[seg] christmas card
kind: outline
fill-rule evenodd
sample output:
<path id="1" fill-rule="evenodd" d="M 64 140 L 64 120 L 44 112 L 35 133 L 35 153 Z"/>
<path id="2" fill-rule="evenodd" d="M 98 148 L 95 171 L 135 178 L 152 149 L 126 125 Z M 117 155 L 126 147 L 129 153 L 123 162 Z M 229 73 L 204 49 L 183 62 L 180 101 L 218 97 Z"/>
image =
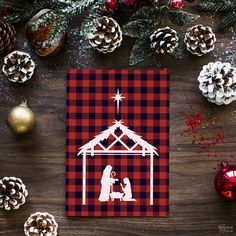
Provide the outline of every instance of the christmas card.
<path id="1" fill-rule="evenodd" d="M 169 178 L 169 75 L 167 70 L 81 70 L 71 69 L 68 73 L 67 96 L 67 147 L 66 176 L 66 216 L 168 216 Z"/>

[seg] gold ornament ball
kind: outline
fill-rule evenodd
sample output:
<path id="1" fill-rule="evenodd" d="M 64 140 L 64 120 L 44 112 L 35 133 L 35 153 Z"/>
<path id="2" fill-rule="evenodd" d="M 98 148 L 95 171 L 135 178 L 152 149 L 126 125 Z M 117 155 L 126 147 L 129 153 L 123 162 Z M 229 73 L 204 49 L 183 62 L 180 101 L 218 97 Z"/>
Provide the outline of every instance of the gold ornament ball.
<path id="1" fill-rule="evenodd" d="M 8 125 L 12 132 L 16 134 L 24 134 L 29 132 L 34 127 L 35 123 L 35 118 L 34 114 L 31 109 L 29 109 L 27 105 L 27 101 L 23 101 L 21 104 L 15 107 L 9 112 L 7 120 Z"/>

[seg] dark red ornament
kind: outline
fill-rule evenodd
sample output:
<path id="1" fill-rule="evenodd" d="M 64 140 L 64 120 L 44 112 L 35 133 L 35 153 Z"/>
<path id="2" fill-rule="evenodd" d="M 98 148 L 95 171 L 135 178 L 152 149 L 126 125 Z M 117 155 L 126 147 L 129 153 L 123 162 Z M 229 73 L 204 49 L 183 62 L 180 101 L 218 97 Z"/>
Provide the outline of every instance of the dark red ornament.
<path id="1" fill-rule="evenodd" d="M 101 10 L 102 10 L 103 14 L 109 16 L 113 14 L 114 14 L 114 12 L 118 9 L 119 5 L 118 0 L 107 0 L 106 4 L 103 6 Z"/>
<path id="2" fill-rule="evenodd" d="M 181 9 L 184 5 L 184 4 L 183 0 L 171 0 L 170 2 L 170 6 L 175 9 Z"/>
<path id="3" fill-rule="evenodd" d="M 216 176 L 215 181 L 215 188 L 219 195 L 223 198 L 228 201 L 236 201 L 236 165 L 231 165 L 227 162 L 222 162 L 220 165 L 220 169 Z"/>
<path id="4" fill-rule="evenodd" d="M 107 9 L 110 10 L 114 11 L 118 9 L 119 5 L 118 1 L 116 0 L 107 0 L 106 5 Z"/>
<path id="5" fill-rule="evenodd" d="M 6 17 L 10 14 L 10 10 L 7 8 L 2 8 L 2 16 L 4 17 Z"/>
<path id="6" fill-rule="evenodd" d="M 123 4 L 127 6 L 131 7 L 136 10 L 137 9 L 139 8 L 140 4 L 140 0 L 123 0 Z"/>

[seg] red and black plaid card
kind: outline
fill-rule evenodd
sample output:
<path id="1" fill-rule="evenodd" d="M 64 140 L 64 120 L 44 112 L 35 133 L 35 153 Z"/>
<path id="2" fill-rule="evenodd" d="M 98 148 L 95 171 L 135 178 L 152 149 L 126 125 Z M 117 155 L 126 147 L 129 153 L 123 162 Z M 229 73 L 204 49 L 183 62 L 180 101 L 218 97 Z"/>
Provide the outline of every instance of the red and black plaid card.
<path id="1" fill-rule="evenodd" d="M 73 69 L 68 71 L 67 102 L 67 137 L 66 188 L 66 215 L 71 216 L 168 216 L 169 178 L 169 73 L 165 70 L 79 70 Z"/>

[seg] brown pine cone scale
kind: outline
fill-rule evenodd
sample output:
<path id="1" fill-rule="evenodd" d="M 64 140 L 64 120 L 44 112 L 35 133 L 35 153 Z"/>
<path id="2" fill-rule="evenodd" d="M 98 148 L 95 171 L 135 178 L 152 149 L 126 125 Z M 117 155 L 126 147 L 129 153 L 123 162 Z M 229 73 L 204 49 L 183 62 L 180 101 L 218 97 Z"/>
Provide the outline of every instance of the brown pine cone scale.
<path id="1" fill-rule="evenodd" d="M 1 21 L 0 22 L 0 56 L 2 56 L 12 51 L 15 46 L 16 42 L 16 32 L 14 26 L 11 25 L 5 22 Z"/>

